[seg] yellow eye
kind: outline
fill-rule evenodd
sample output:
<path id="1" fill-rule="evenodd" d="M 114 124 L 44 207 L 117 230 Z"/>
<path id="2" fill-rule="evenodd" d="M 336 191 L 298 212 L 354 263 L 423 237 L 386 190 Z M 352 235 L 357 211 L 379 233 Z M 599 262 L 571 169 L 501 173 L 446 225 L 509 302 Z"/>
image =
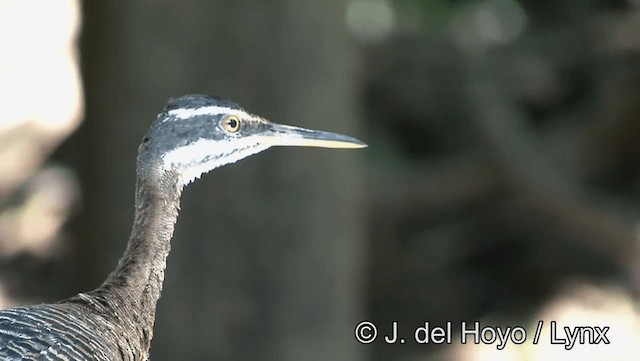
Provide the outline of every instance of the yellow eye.
<path id="1" fill-rule="evenodd" d="M 229 115 L 222 119 L 222 126 L 224 130 L 230 133 L 235 133 L 239 131 L 240 127 L 240 120 L 238 116 L 234 115 Z"/>

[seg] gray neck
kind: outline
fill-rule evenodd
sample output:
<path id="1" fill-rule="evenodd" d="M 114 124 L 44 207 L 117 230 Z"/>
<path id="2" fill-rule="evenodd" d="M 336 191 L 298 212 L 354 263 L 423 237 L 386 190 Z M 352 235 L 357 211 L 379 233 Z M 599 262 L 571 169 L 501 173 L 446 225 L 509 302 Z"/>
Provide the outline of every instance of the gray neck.
<path id="1" fill-rule="evenodd" d="M 143 344 L 149 345 L 152 337 L 157 302 L 161 294 L 167 257 L 170 251 L 170 244 L 178 214 L 181 189 L 177 184 L 178 178 L 176 173 L 159 171 L 154 167 L 143 169 L 139 160 L 136 188 L 134 225 L 126 251 L 120 260 L 117 268 L 107 279 L 102 286 L 90 294 L 100 298 L 118 313 L 118 321 L 122 322 L 124 327 L 134 326 Z"/>

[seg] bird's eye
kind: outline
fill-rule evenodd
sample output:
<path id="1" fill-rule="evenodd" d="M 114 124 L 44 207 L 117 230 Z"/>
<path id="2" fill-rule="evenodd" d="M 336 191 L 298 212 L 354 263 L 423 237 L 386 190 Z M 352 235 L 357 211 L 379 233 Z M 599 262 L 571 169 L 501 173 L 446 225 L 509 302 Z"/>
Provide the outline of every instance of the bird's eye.
<path id="1" fill-rule="evenodd" d="M 222 121 L 222 126 L 224 130 L 230 133 L 235 133 L 239 131 L 240 127 L 240 120 L 238 116 L 232 115 L 227 115 Z"/>

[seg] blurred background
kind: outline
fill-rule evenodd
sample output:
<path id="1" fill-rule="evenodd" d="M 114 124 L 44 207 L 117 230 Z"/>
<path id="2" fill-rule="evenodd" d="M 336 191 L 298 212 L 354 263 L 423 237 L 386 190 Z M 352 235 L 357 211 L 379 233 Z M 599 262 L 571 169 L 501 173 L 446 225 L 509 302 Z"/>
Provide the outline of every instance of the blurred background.
<path id="1" fill-rule="evenodd" d="M 213 172 L 185 190 L 158 312 L 152 351 L 152 360 L 462 360 L 635 359 L 640 352 L 640 321 L 636 303 L 640 285 L 640 0 L 390 0 L 156 1 L 0 0 L 0 307 L 62 299 L 97 287 L 113 268 L 124 249 L 132 223 L 136 152 L 143 134 L 169 98 L 189 93 L 210 93 L 234 100 L 247 109 L 277 122 L 349 134 L 368 142 L 366 150 L 275 149 Z M 484 325 L 522 327 L 528 331 L 527 342 L 500 350 L 494 345 L 458 344 L 460 321 L 479 321 Z M 572 351 L 550 343 L 549 322 L 564 326 L 608 326 L 610 345 L 576 345 Z M 451 345 L 419 345 L 412 341 L 414 330 L 426 321 L 437 327 L 453 321 L 454 341 Z M 364 319 L 378 326 L 379 337 L 368 346 L 357 343 L 353 329 Z M 391 334 L 393 320 L 407 343 L 386 345 L 382 336 Z M 538 320 L 545 321 L 540 344 L 531 343 Z"/>

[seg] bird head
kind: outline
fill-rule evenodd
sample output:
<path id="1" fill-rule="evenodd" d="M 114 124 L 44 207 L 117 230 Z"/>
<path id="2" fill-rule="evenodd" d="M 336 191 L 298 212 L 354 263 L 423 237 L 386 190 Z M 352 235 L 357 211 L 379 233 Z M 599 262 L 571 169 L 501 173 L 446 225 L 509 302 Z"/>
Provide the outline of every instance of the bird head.
<path id="1" fill-rule="evenodd" d="M 153 124 L 144 139 L 140 149 L 140 155 L 153 155 L 162 171 L 173 171 L 179 175 L 180 186 L 184 186 L 215 168 L 234 162 L 274 146 L 296 146 L 338 148 L 356 148 L 367 147 L 364 143 L 354 138 L 338 134 L 301 128 L 273 123 L 259 116 L 247 112 L 236 103 L 208 95 L 187 95 L 169 101 L 166 107 Z"/>

